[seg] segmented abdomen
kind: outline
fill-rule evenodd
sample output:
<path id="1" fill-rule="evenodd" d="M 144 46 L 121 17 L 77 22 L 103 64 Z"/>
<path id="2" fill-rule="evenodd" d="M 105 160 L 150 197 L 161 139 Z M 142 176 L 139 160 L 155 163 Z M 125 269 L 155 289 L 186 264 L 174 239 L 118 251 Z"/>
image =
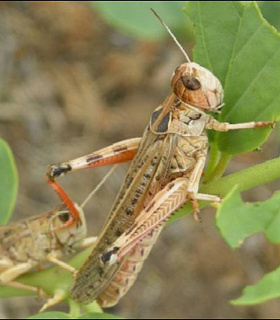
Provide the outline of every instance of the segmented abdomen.
<path id="1" fill-rule="evenodd" d="M 161 231 L 165 224 L 164 223 L 155 229 L 141 241 L 134 246 L 134 247 L 127 255 L 123 260 L 124 260 L 120 268 L 110 283 L 100 295 L 98 296 L 97 301 L 100 306 L 104 308 L 111 307 L 117 304 L 119 300 L 123 297 L 134 283 L 136 279 L 138 274 L 141 270 L 145 260 L 148 256 Z"/>

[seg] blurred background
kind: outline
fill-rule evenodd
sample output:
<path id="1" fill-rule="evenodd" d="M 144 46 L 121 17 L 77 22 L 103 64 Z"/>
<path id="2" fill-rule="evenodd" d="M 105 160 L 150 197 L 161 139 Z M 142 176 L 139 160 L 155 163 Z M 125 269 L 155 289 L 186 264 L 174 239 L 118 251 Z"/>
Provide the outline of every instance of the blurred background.
<path id="1" fill-rule="evenodd" d="M 170 90 L 170 78 L 175 68 L 185 60 L 181 53 L 149 10 L 152 6 L 169 25 L 190 54 L 193 43 L 191 24 L 181 10 L 185 2 L 106 3 L 94 2 L 0 2 L 0 135 L 11 145 L 18 169 L 20 182 L 17 203 L 13 219 L 25 218 L 53 208 L 58 202 L 57 195 L 46 185 L 44 176 L 48 164 L 68 160 L 91 152 L 123 139 L 141 136 L 152 112 L 164 99 Z M 260 234 L 248 239 L 240 249 L 233 251 L 224 243 L 215 227 L 214 210 L 206 209 L 202 215 L 203 222 L 199 224 L 190 216 L 174 223 L 163 231 L 134 286 L 118 305 L 107 312 L 130 318 L 276 318 L 280 316 L 280 303 L 276 300 L 250 307 L 232 307 L 228 301 L 237 298 L 245 285 L 254 283 L 266 273 L 279 266 L 280 254 L 279 247 L 271 245 Z M 88 223 L 89 235 L 97 235 L 105 220 L 127 169 L 127 165 L 121 165 L 85 208 Z M 110 168 L 98 168 L 74 173 L 59 180 L 73 199 L 80 204 Z M 275 130 L 261 151 L 234 157 L 226 173 L 234 172 L 275 157 L 279 155 L 279 136 Z M 0 318 L 22 318 L 37 312 L 42 303 L 34 298 L 0 300 Z M 260 201 L 269 198 L 279 187 L 279 181 L 244 193 L 244 201 Z M 278 28 L 279 22 L 279 6 L 269 2 L 267 6 L 260 4 L 268 20 Z M 67 311 L 67 307 L 61 303 L 55 310 Z"/>

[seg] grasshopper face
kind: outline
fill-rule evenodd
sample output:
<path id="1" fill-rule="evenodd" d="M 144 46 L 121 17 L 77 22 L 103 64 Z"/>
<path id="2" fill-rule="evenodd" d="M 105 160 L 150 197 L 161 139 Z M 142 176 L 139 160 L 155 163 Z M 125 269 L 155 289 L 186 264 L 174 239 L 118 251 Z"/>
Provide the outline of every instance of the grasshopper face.
<path id="1" fill-rule="evenodd" d="M 61 244 L 63 248 L 67 248 L 70 250 L 79 247 L 81 243 L 85 238 L 87 234 L 87 228 L 85 219 L 84 214 L 82 208 L 75 204 L 74 204 L 79 214 L 80 220 L 74 220 L 69 211 L 64 211 L 60 212 L 52 217 L 50 223 L 50 231 L 53 232 L 56 239 Z"/>
<path id="2" fill-rule="evenodd" d="M 68 211 L 56 209 L 33 217 L 4 226 L 0 226 L 0 283 L 6 284 L 15 279 L 20 275 L 26 272 L 40 264 L 48 261 L 49 255 L 54 255 L 59 258 L 63 253 L 68 253 L 72 251 L 82 243 L 86 236 L 87 229 L 83 212 L 81 208 L 76 205 L 80 215 L 80 220 L 73 220 Z"/>
<path id="3" fill-rule="evenodd" d="M 185 103 L 195 107 L 201 109 L 209 111 L 216 111 L 220 109 L 222 104 L 223 98 L 223 89 L 219 79 L 214 76 L 210 71 L 193 62 L 185 63 L 178 67 L 175 71 L 171 81 L 171 86 L 174 93 L 179 99 Z"/>

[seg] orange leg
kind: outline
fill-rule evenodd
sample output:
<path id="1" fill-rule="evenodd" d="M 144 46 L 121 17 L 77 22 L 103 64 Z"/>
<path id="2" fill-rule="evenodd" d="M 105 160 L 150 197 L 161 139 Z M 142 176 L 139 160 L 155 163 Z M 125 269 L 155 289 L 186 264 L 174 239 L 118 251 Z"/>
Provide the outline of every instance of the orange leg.
<path id="1" fill-rule="evenodd" d="M 76 220 L 80 220 L 80 216 L 79 213 L 71 199 L 68 196 L 64 190 L 56 181 L 47 179 L 48 184 L 52 187 L 57 194 L 58 194 L 62 201 L 72 214 L 72 219 L 69 219 L 65 225 L 65 227 L 68 227 L 72 225 L 75 219 Z"/>

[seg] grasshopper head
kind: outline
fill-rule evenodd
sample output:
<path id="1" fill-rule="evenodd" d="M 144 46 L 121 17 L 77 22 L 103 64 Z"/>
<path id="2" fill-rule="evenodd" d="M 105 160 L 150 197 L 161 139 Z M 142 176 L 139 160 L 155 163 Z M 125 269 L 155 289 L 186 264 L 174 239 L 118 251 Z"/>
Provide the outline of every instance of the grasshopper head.
<path id="1" fill-rule="evenodd" d="M 58 211 L 52 218 L 50 222 L 50 230 L 54 231 L 55 236 L 58 241 L 65 249 L 69 248 L 69 249 L 73 248 L 78 247 L 81 242 L 85 239 L 87 232 L 86 222 L 85 220 L 84 213 L 81 207 L 74 203 L 76 208 L 79 213 L 80 220 L 74 219 L 71 215 L 68 210 Z"/>
<path id="2" fill-rule="evenodd" d="M 219 80 L 208 70 L 193 62 L 189 62 L 183 64 L 176 69 L 172 78 L 171 85 L 172 89 L 174 93 L 179 99 L 185 103 L 195 107 L 201 109 L 209 111 L 217 111 L 221 108 L 223 100 L 223 89 L 221 84 Z"/>

